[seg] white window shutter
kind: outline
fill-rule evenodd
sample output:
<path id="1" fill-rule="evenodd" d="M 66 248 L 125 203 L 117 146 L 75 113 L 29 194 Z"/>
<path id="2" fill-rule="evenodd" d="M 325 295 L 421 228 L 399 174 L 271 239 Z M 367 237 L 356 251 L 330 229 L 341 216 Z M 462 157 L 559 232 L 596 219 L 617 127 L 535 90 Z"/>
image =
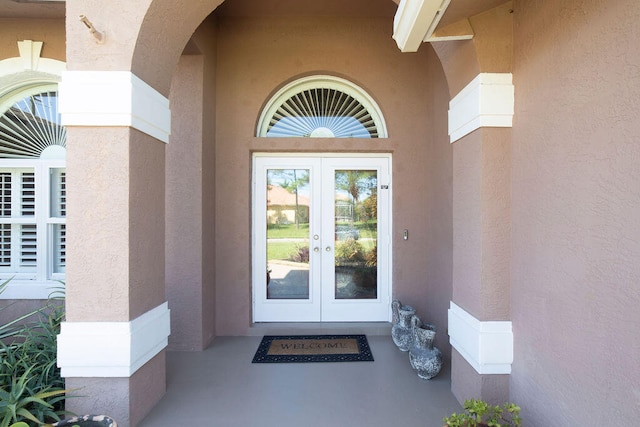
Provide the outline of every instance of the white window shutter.
<path id="1" fill-rule="evenodd" d="M 30 217 L 35 216 L 35 176 L 33 172 L 23 172 L 21 175 L 22 186 L 21 191 L 21 209 L 20 216 L 26 217 L 24 216 Z"/>
<path id="2" fill-rule="evenodd" d="M 37 261 L 37 226 L 34 224 L 24 224 L 21 226 L 20 237 L 21 244 L 20 249 L 20 268 L 30 271 L 36 267 Z"/>
<path id="3" fill-rule="evenodd" d="M 54 227 L 54 242 L 53 265 L 53 269 L 54 273 L 64 273 L 66 265 L 66 224 L 56 224 Z"/>
<path id="4" fill-rule="evenodd" d="M 11 257 L 12 253 L 11 246 L 11 240 L 12 228 L 11 224 L 0 224 L 0 267 L 11 267 Z"/>

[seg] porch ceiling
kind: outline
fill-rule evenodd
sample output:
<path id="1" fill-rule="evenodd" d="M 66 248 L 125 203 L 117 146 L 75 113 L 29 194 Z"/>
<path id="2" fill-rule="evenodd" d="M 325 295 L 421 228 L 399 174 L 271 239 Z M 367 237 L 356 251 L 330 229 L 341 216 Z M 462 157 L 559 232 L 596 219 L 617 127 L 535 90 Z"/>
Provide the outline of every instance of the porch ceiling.
<path id="1" fill-rule="evenodd" d="M 0 0 L 0 18 L 43 18 L 47 19 L 58 18 L 65 18 L 65 0 Z"/>
<path id="2" fill-rule="evenodd" d="M 469 17 L 476 15 L 485 11 L 490 10 L 500 5 L 508 2 L 510 0 L 451 0 L 451 1 L 445 13 L 441 19 L 438 28 L 441 28 L 448 25 Z"/>
<path id="3" fill-rule="evenodd" d="M 65 0 L 0 0 L 0 18 L 63 18 L 65 15 Z M 440 27 L 450 24 L 493 8 L 508 1 L 506 0 L 452 0 L 440 22 Z M 303 5 L 303 2 L 298 1 L 285 3 Z M 340 0 L 340 3 L 344 9 L 345 0 Z M 391 0 L 397 4 L 401 0 Z"/>

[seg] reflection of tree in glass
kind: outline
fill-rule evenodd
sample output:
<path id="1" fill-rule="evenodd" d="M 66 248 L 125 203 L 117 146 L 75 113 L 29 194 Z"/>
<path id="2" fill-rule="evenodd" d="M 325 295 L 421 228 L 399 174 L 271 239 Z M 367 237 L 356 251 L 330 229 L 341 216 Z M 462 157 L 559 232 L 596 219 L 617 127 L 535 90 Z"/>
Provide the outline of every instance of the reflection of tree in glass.
<path id="1" fill-rule="evenodd" d="M 364 170 L 338 170 L 335 175 L 335 181 L 336 189 L 347 193 L 351 196 L 353 205 L 358 206 L 361 197 L 365 197 L 365 202 L 374 195 L 377 200 L 377 176 L 376 171 Z M 371 212 L 367 212 L 370 219 Z M 366 209 L 370 211 L 370 206 Z M 378 205 L 377 202 L 373 204 Z M 376 212 L 377 215 L 377 207 Z"/>
<path id="2" fill-rule="evenodd" d="M 306 186 L 309 184 L 309 170 L 281 169 L 273 169 L 268 171 L 267 178 L 267 186 L 273 185 L 275 181 L 281 187 L 295 195 L 295 222 L 296 228 L 299 228 L 300 221 L 299 196 L 299 189 Z"/>
<path id="3" fill-rule="evenodd" d="M 377 218 L 377 192 L 376 192 L 362 202 L 358 208 L 358 214 L 360 220 L 365 222 Z"/>

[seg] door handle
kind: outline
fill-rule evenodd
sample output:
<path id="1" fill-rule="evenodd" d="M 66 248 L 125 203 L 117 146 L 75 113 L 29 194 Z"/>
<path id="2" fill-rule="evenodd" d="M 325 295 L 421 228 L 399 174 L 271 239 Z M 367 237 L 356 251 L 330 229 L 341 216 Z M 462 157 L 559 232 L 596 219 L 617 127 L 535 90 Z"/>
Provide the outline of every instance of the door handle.
<path id="1" fill-rule="evenodd" d="M 327 246 L 325 250 L 328 252 L 332 251 L 331 250 L 331 247 L 329 246 Z"/>
<path id="2" fill-rule="evenodd" d="M 315 252 L 319 252 L 320 248 L 318 247 L 314 247 L 313 251 Z"/>

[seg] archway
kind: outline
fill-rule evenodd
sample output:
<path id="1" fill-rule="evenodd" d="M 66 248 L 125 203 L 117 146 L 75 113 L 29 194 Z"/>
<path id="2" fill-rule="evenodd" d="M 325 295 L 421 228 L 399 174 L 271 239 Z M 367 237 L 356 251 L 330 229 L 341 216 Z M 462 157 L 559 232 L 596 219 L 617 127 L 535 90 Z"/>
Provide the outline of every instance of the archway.
<path id="1" fill-rule="evenodd" d="M 451 253 L 450 149 L 446 142 L 446 104 L 450 98 L 443 82 L 442 68 L 433 51 L 426 49 L 409 59 L 388 46 L 389 34 L 379 29 L 388 28 L 389 17 L 379 18 L 359 27 L 360 35 L 345 25 L 350 19 L 343 16 L 340 27 L 325 20 L 314 28 L 292 22 L 282 43 L 301 27 L 329 46 L 350 45 L 349 55 L 337 56 L 317 43 L 313 47 L 322 54 L 310 55 L 294 49 L 290 52 L 303 58 L 297 61 L 274 61 L 275 53 L 261 44 L 244 67 L 215 66 L 214 81 L 224 81 L 224 85 L 196 88 L 195 94 L 200 102 L 210 93 L 216 93 L 216 104 L 201 102 L 203 111 L 220 123 L 235 124 L 210 128 L 212 121 L 201 120 L 199 134 L 210 132 L 214 140 L 200 146 L 204 153 L 198 167 L 210 165 L 202 159 L 218 157 L 226 161 L 214 164 L 220 168 L 205 168 L 201 179 L 215 183 L 214 194 L 200 199 L 215 215 L 217 229 L 202 229 L 206 233 L 219 233 L 214 246 L 201 253 L 199 268 L 212 256 L 222 268 L 212 273 L 217 283 L 241 283 L 237 286 L 214 287 L 202 293 L 202 298 L 222 301 L 210 315 L 205 343 L 216 333 L 246 334 L 249 323 L 250 290 L 247 267 L 234 267 L 239 259 L 247 258 L 251 227 L 237 227 L 232 221 L 241 221 L 249 208 L 248 187 L 245 182 L 219 178 L 230 172 L 251 175 L 247 154 L 259 147 L 252 135 L 255 126 L 245 126 L 245 120 L 254 124 L 260 104 L 275 84 L 293 75 L 328 70 L 353 78 L 386 101 L 382 108 L 394 111 L 389 142 L 376 141 L 370 150 L 399 152 L 393 158 L 403 166 L 396 182 L 405 189 L 403 209 L 393 215 L 397 224 L 408 224 L 413 236 L 427 236 L 426 225 L 430 220 L 443 225 L 443 232 L 430 239 L 403 240 L 394 234 L 394 245 L 406 252 L 394 269 L 406 284 L 402 291 L 423 306 L 432 308 L 426 300 L 450 299 Z M 127 328 L 137 327 L 137 321 L 167 323 L 168 313 L 165 301 L 166 263 L 164 248 L 168 215 L 165 209 L 167 153 L 165 142 L 189 131 L 168 125 L 169 109 L 168 98 L 176 84 L 176 68 L 206 74 L 212 65 L 202 55 L 204 46 L 189 42 L 197 27 L 205 33 L 216 26 L 200 26 L 222 2 L 213 1 L 191 5 L 182 1 L 158 0 L 128 5 L 122 13 L 132 26 L 106 30 L 108 42 L 99 47 L 80 30 L 70 24 L 70 66 L 72 73 L 107 69 L 109 82 L 131 88 L 134 94 L 124 109 L 128 121 L 118 121 L 122 115 L 114 115 L 108 123 L 71 121 L 69 139 L 86 142 L 70 152 L 76 173 L 76 184 L 86 179 L 98 195 L 114 189 L 115 200 L 91 200 L 80 185 L 74 189 L 77 198 L 85 203 L 86 214 L 99 220 L 92 227 L 104 231 L 86 242 L 74 241 L 75 251 L 85 270 L 75 269 L 70 285 L 70 323 L 111 321 Z M 153 381 L 155 391 L 133 413 L 127 410 L 123 417 L 134 422 L 162 395 L 164 366 L 161 335 L 149 359 L 127 360 L 118 380 L 126 400 L 145 382 Z M 108 289 L 115 298 L 91 313 L 80 303 Z M 310 150 L 300 142 L 273 141 L 269 151 Z M 72 0 L 69 4 L 69 17 L 78 12 L 100 16 L 97 10 Z M 108 376 L 103 381 L 76 380 L 80 386 L 91 382 L 94 396 L 114 380 Z M 320 147 L 323 151 L 348 149 L 330 138 Z M 133 100 L 150 99 L 152 108 L 137 111 Z M 240 51 L 240 45 L 224 40 L 223 52 Z M 89 231 L 76 211 L 74 219 L 79 231 Z M 248 47 L 258 39 L 256 31 L 243 39 Z M 121 173 L 127 179 L 113 183 L 113 171 Z M 412 87 L 393 86 L 393 80 L 411 82 Z M 90 283 L 105 270 L 106 259 L 107 277 Z M 276 63 L 266 74 L 259 66 Z M 447 316 L 443 309 L 436 309 L 439 320 Z M 425 159 L 430 159 L 431 169 L 424 169 Z M 109 232 L 119 238 L 107 241 Z M 224 60 L 239 61 L 230 54 Z M 252 114 L 236 114 L 239 108 Z M 153 118 L 143 115 L 154 110 Z M 99 88 L 95 80 L 89 87 Z M 419 178 L 410 176 L 420 170 Z M 196 189 L 203 196 L 203 186 Z M 431 83 L 425 75 L 435 77 Z"/>

